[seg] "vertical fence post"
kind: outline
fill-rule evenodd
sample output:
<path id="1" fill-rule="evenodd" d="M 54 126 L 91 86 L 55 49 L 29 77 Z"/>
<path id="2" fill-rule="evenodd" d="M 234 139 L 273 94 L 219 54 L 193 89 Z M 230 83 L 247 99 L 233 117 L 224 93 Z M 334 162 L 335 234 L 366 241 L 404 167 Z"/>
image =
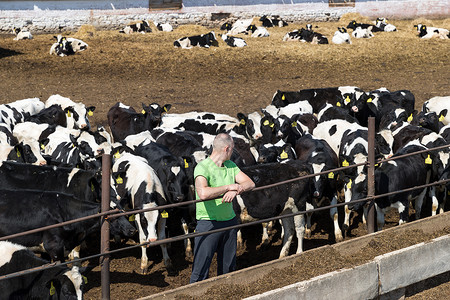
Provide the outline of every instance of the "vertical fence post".
<path id="1" fill-rule="evenodd" d="M 102 190 L 102 195 L 101 204 L 102 212 L 110 210 L 110 180 L 111 158 L 110 154 L 102 154 L 102 182 L 101 186 Z M 109 270 L 110 264 L 110 260 L 109 256 L 100 256 L 101 274 L 102 300 L 110 300 L 110 275 Z M 101 254 L 109 250 L 110 230 L 109 221 L 103 216 L 101 226 Z"/>
<path id="2" fill-rule="evenodd" d="M 369 117 L 368 122 L 368 161 L 369 163 L 367 169 L 367 182 L 368 186 L 367 191 L 367 197 L 374 196 L 375 192 L 375 188 L 374 184 L 375 184 L 374 178 L 375 164 L 375 117 Z M 367 222 L 367 228 L 369 234 L 375 232 L 375 213 L 374 200 L 372 199 L 368 205 Z"/>

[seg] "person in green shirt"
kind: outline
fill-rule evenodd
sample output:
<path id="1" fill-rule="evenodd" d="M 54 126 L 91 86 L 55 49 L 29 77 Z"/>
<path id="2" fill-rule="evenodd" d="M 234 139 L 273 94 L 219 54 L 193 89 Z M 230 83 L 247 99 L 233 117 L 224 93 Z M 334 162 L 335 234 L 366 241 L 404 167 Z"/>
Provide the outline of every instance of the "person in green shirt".
<path id="1" fill-rule="evenodd" d="M 254 182 L 244 173 L 230 159 L 233 152 L 234 142 L 231 136 L 225 133 L 221 133 L 216 136 L 213 143 L 213 150 L 211 155 L 196 166 L 194 171 L 196 199 L 210 200 L 196 203 L 196 214 L 197 224 L 195 232 L 199 233 L 227 227 L 238 224 L 238 220 L 234 212 L 232 201 L 236 196 L 244 192 L 252 190 L 255 186 Z M 190 283 L 200 281 L 208 278 L 210 265 L 213 257 L 216 252 L 218 265 L 217 275 L 225 274 L 235 270 L 236 264 L 237 229 L 232 229 L 226 231 L 195 237 L 194 244 L 194 260 Z"/>

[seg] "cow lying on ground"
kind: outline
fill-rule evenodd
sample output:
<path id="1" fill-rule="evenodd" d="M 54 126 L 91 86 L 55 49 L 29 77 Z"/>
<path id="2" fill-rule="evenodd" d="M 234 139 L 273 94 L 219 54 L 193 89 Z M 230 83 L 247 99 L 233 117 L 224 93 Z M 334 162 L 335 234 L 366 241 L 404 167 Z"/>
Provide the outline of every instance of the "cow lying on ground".
<path id="1" fill-rule="evenodd" d="M 366 29 L 373 28 L 369 30 L 375 32 L 383 31 L 383 30 L 379 28 L 374 26 L 375 25 L 361 23 L 357 23 L 356 20 L 352 20 L 347 26 L 346 28 L 355 30 L 359 27 L 363 29 Z"/>
<path id="2" fill-rule="evenodd" d="M 270 18 L 269 18 L 265 15 L 258 20 L 261 21 L 263 26 L 266 27 L 272 27 L 276 26 L 277 27 L 281 27 L 288 26 L 288 23 L 285 21 L 281 19 L 280 20 L 278 16 L 274 16 Z"/>
<path id="3" fill-rule="evenodd" d="M 23 275 L 19 277 L 5 279 L 0 281 L 0 288 L 3 299 L 73 299 L 82 300 L 85 287 L 87 280 L 81 273 L 87 268 L 80 269 L 76 266 L 71 269 L 66 266 L 59 266 L 52 268 L 43 270 Z M 38 257 L 32 252 L 23 246 L 6 241 L 0 241 L 0 276 L 6 275 L 45 265 L 51 262 Z"/>
<path id="4" fill-rule="evenodd" d="M 449 39 L 450 37 L 450 33 L 448 29 L 433 27 L 429 27 L 425 25 L 421 24 L 413 25 L 415 29 L 416 28 L 419 34 L 418 36 L 423 39 L 437 38 L 444 39 Z"/>
<path id="5" fill-rule="evenodd" d="M 270 35 L 267 29 L 263 27 L 258 27 L 254 25 L 250 25 L 249 27 L 248 25 L 247 31 L 251 31 L 252 32 L 251 37 L 267 37 Z"/>
<path id="6" fill-rule="evenodd" d="M 17 36 L 13 39 L 17 41 L 18 40 L 29 39 L 33 39 L 33 38 L 32 34 L 28 31 L 24 31 L 22 28 L 18 28 L 14 27 L 12 31 Z"/>
<path id="7" fill-rule="evenodd" d="M 375 25 L 376 27 L 381 29 L 386 32 L 390 32 L 397 31 L 396 27 L 394 25 L 387 23 L 387 22 L 386 18 L 377 18 L 376 21 Z"/>
<path id="8" fill-rule="evenodd" d="M 328 39 L 323 35 L 312 30 L 312 26 L 311 24 L 307 24 L 306 29 L 305 28 L 301 28 L 299 33 L 300 37 L 299 41 L 304 42 L 308 42 L 312 44 L 328 44 Z"/>
<path id="9" fill-rule="evenodd" d="M 242 47 L 247 46 L 247 44 L 244 39 L 226 35 L 228 34 L 223 34 L 225 35 L 221 35 L 222 38 L 227 45 L 231 47 Z"/>
<path id="10" fill-rule="evenodd" d="M 214 31 L 208 32 L 210 33 L 205 34 L 188 37 L 184 37 L 179 39 L 174 42 L 174 46 L 177 48 L 190 49 L 195 46 L 200 47 L 208 48 L 211 46 L 218 46 L 218 44 Z"/>
<path id="11" fill-rule="evenodd" d="M 351 44 L 351 40 L 350 36 L 347 32 L 346 28 L 342 27 L 338 27 L 338 29 L 335 33 L 332 39 L 332 42 L 335 44 L 345 44 L 343 43 Z"/>
<path id="12" fill-rule="evenodd" d="M 373 30 L 374 26 L 369 26 L 368 28 L 364 28 L 358 27 L 353 30 L 352 35 L 353 37 L 358 38 L 371 38 L 374 36 L 372 32 L 372 28 Z"/>
<path id="13" fill-rule="evenodd" d="M 149 24 L 146 20 L 142 20 L 142 21 L 132 24 L 126 25 L 123 29 L 118 32 L 122 33 L 129 34 L 137 32 L 144 34 L 147 32 L 152 32 L 151 28 L 150 28 Z"/>
<path id="14" fill-rule="evenodd" d="M 168 23 L 162 23 L 154 22 L 154 24 L 159 31 L 169 32 L 173 31 L 173 26 Z"/>

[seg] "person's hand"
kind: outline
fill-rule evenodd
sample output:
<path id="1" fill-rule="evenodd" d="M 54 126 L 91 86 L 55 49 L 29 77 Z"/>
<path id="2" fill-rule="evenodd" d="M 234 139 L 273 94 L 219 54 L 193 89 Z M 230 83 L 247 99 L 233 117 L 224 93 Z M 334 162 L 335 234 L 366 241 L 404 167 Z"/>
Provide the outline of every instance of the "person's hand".
<path id="1" fill-rule="evenodd" d="M 238 195 L 242 193 L 244 191 L 241 185 L 237 184 L 230 184 L 228 188 L 228 191 L 236 191 Z"/>
<path id="2" fill-rule="evenodd" d="M 222 200 L 223 203 L 228 203 L 232 202 L 232 201 L 237 195 L 238 194 L 237 191 L 231 190 L 233 191 L 229 191 L 224 194 Z"/>

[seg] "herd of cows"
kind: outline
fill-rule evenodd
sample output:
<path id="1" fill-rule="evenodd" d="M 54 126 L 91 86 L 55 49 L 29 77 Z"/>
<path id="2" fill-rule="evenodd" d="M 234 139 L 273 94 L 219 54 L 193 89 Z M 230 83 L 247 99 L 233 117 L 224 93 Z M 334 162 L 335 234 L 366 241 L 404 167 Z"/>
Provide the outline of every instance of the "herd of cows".
<path id="1" fill-rule="evenodd" d="M 251 36 L 253 38 L 266 37 L 271 36 L 267 28 L 274 27 L 283 27 L 289 24 L 278 17 L 272 17 L 262 16 L 259 20 L 262 26 L 255 25 L 253 18 L 249 19 L 237 20 L 234 22 L 225 22 L 219 29 L 225 32 L 219 35 L 228 46 L 233 47 L 246 47 L 248 43 L 244 40 L 244 36 Z M 387 32 L 393 32 L 397 31 L 395 26 L 387 22 L 386 18 L 377 18 L 373 24 L 358 23 L 356 20 L 352 20 L 346 27 L 338 27 L 331 40 L 335 44 L 351 44 L 351 38 L 370 38 L 374 36 L 374 33 L 382 31 Z M 61 56 L 72 55 L 88 48 L 88 44 L 79 39 L 58 35 L 55 42 L 50 49 L 50 54 Z M 314 44 L 329 44 L 328 38 L 324 35 L 314 31 L 312 24 L 307 24 L 306 27 L 287 32 L 283 38 L 283 41 L 295 41 L 306 42 Z M 189 49 L 193 47 L 204 47 L 219 46 L 215 32 L 212 31 L 205 34 L 183 37 L 174 41 L 173 45 L 178 48 Z M 419 38 L 426 39 L 435 38 L 446 39 L 450 39 L 450 33 L 448 29 L 427 26 L 424 24 L 417 24 L 413 26 L 417 30 Z M 126 34 L 141 33 L 143 34 L 152 32 L 149 21 L 145 20 L 141 20 L 127 25 L 118 32 Z M 14 27 L 12 31 L 16 35 L 15 40 L 33 39 L 32 33 L 21 28 Z M 157 30 L 168 32 L 173 31 L 173 26 L 168 23 L 163 23 L 153 22 Z M 352 29 L 351 35 L 347 31 L 347 29 Z M 235 36 L 233 35 L 243 34 L 243 36 Z"/>
<path id="2" fill-rule="evenodd" d="M 222 132 L 228 132 L 236 142 L 232 159 L 259 187 L 309 174 L 322 173 L 315 176 L 239 195 L 233 203 L 236 213 L 243 222 L 280 216 L 339 202 L 346 202 L 344 224 L 339 224 L 337 208 L 330 210 L 336 241 L 340 241 L 349 228 L 350 212 L 363 210 L 364 203 L 354 201 L 367 196 L 367 167 L 363 165 L 337 172 L 329 170 L 366 162 L 368 154 L 368 117 L 374 117 L 376 126 L 375 151 L 377 158 L 388 158 L 448 144 L 450 140 L 450 96 L 434 97 L 425 102 L 420 112 L 415 109 L 415 97 L 409 90 L 389 91 L 383 88 L 367 92 L 351 85 L 332 88 L 308 89 L 297 91 L 276 91 L 270 104 L 262 109 L 248 114 L 238 113 L 234 116 L 209 112 L 170 113 L 171 104 L 144 104 L 138 109 L 119 103 L 111 107 L 107 115 L 110 132 L 101 126 L 93 130 L 88 120 L 96 108 L 59 95 L 52 95 L 44 102 L 37 98 L 20 100 L 0 106 L 0 194 L 0 237 L 95 214 L 100 211 L 102 154 L 111 154 L 110 208 L 126 209 L 155 209 L 134 215 L 134 220 L 123 217 L 111 219 L 111 234 L 116 238 L 128 238 L 138 233 L 140 244 L 166 238 L 166 229 L 169 224 L 179 226 L 188 234 L 195 227 L 194 204 L 160 211 L 156 210 L 159 206 L 193 200 L 194 166 L 209 155 L 214 136 Z M 30 250 L 45 252 L 56 262 L 79 257 L 80 244 L 100 230 L 100 220 L 92 219 L 81 222 L 0 242 L 0 276 L 47 263 L 45 259 L 36 256 Z M 375 173 L 375 193 L 379 195 L 449 178 L 450 149 L 447 147 L 378 164 Z M 56 294 L 60 297 L 81 297 L 86 280 L 84 267 L 58 268 L 28 274 L 20 278 L 0 280 L 1 293 L 14 299 Z M 400 215 L 400 224 L 408 220 L 410 202 L 415 201 L 416 218 L 420 218 L 423 201 L 431 201 L 432 215 L 443 211 L 447 194 L 446 183 L 383 197 L 375 200 L 378 230 L 383 228 L 385 210 L 396 207 Z M 294 233 L 298 239 L 297 253 L 302 252 L 303 236 L 311 234 L 311 214 L 282 218 L 283 244 L 279 257 L 287 256 Z M 142 247 L 141 269 L 144 274 L 148 270 L 147 248 Z M 161 245 L 165 266 L 171 268 L 171 260 L 166 245 Z M 185 239 L 186 255 L 192 256 L 190 241 Z M 263 231 L 263 244 L 268 242 L 266 225 Z"/>

